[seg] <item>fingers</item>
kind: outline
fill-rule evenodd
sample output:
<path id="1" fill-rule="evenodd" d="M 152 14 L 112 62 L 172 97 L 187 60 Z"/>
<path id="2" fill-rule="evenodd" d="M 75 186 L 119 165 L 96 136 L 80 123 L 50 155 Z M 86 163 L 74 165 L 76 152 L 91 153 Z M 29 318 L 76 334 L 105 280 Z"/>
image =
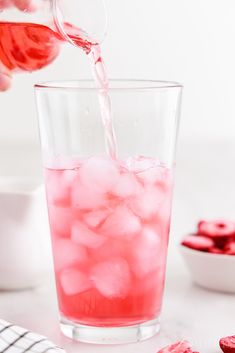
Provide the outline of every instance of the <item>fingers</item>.
<path id="1" fill-rule="evenodd" d="M 0 91 L 4 91 L 8 90 L 11 86 L 12 78 L 8 75 L 0 73 Z"/>
<path id="2" fill-rule="evenodd" d="M 0 0 L 0 10 L 2 10 L 8 8 L 12 6 L 12 1 L 10 0 Z"/>
<path id="3" fill-rule="evenodd" d="M 32 0 L 12 0 L 14 4 L 19 10 L 24 11 L 31 12 L 35 10 L 35 5 Z"/>
<path id="4" fill-rule="evenodd" d="M 32 1 L 34 0 L 0 0 L 0 10 L 2 10 L 10 7 L 13 6 L 17 7 L 19 10 L 23 11 L 32 12 L 36 10 L 36 4 Z"/>
<path id="5" fill-rule="evenodd" d="M 5 91 L 9 89 L 11 85 L 12 79 L 9 71 L 1 62 L 0 64 L 0 91 Z"/>

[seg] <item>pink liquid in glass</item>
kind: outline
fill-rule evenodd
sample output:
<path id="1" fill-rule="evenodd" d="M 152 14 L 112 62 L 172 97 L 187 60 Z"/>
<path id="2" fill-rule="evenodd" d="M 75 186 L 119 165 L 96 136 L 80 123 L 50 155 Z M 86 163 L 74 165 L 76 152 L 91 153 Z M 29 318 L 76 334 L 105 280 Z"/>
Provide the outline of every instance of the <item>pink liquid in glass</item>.
<path id="1" fill-rule="evenodd" d="M 114 160 L 108 157 L 93 157 L 74 164 L 70 169 L 45 169 L 47 194 L 53 249 L 57 288 L 61 315 L 78 323 L 95 326 L 121 326 L 137 324 L 156 318 L 160 314 L 162 300 L 165 272 L 165 266 L 169 229 L 172 182 L 171 171 L 153 159 L 142 157 L 130 158 L 125 161 Z"/>

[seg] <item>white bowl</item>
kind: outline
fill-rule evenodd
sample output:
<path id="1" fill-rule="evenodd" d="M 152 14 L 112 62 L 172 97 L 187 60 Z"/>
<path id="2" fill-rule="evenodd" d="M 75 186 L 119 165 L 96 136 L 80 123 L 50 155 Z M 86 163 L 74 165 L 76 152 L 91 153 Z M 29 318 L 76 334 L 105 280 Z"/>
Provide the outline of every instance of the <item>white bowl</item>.
<path id="1" fill-rule="evenodd" d="M 0 289 L 19 289 L 37 286 L 43 282 L 46 275 L 51 269 L 51 251 L 45 194 L 44 189 L 40 182 L 36 182 L 30 179 L 8 178 L 0 177 Z"/>
<path id="2" fill-rule="evenodd" d="M 194 250 L 180 244 L 180 251 L 185 262 L 191 274 L 193 281 L 197 284 L 203 287 L 216 291 L 231 293 L 235 293 L 235 256 L 231 255 L 217 254 L 208 253 L 196 250 Z"/>

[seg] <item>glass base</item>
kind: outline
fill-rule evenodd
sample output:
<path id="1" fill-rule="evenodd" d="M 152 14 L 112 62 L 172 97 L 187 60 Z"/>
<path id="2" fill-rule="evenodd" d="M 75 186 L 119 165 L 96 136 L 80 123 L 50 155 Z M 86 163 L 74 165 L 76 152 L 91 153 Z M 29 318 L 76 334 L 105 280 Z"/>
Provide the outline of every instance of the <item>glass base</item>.
<path id="1" fill-rule="evenodd" d="M 100 344 L 121 344 L 132 343 L 142 341 L 150 338 L 159 332 L 160 328 L 159 319 L 148 321 L 141 324 L 131 326 L 115 327 L 98 327 L 81 325 L 68 320 L 64 318 L 61 318 L 60 325 L 62 333 L 66 336 L 74 340 L 87 343 Z"/>

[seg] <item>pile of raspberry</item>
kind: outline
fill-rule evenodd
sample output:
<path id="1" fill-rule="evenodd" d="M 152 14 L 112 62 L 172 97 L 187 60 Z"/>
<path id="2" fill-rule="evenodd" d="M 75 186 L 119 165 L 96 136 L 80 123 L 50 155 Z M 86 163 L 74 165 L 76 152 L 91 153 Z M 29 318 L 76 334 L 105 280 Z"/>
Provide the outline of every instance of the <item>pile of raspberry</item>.
<path id="1" fill-rule="evenodd" d="M 192 249 L 210 253 L 217 254 L 235 255 L 235 222 L 225 220 L 209 221 L 201 220 L 198 224 L 196 233 L 186 236 L 181 243 L 183 245 L 187 247 Z"/>
<path id="2" fill-rule="evenodd" d="M 192 349 L 192 345 L 187 341 L 186 340 L 182 340 L 168 346 L 164 348 L 157 352 L 158 353 L 200 353 L 198 352 L 197 352 Z M 229 337 L 224 337 L 220 339 L 219 343 L 221 350 L 225 353 L 235 353 L 235 336 L 227 336 Z"/>

